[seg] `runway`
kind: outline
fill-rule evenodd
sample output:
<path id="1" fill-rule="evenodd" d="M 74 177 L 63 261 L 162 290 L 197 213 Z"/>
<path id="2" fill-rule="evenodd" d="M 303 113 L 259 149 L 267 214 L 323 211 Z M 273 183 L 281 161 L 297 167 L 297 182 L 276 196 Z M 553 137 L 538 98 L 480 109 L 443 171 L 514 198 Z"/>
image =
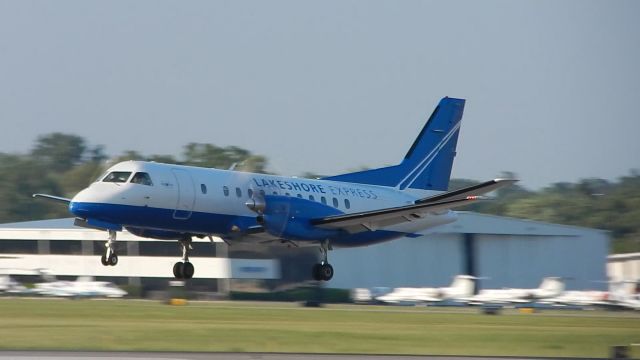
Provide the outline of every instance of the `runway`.
<path id="1" fill-rule="evenodd" d="M 376 355 L 354 354 L 307 354 L 285 353 L 208 353 L 196 352 L 192 353 L 172 352 L 102 352 L 76 351 L 0 351 L 0 359 L 7 359 L 34 360 L 38 359 L 61 360 L 65 359 L 84 360 L 102 360 L 112 358 L 126 360 L 150 360 L 154 359 L 171 360 L 198 360 L 202 359 L 215 360 L 309 360 L 313 359 L 328 360 L 360 360 L 364 359 L 375 360 L 391 360 L 395 359 L 408 360 L 491 360 L 496 359 L 523 360 L 542 359 L 546 358 L 512 357 L 479 357 L 457 356 L 428 356 L 406 355 Z"/>

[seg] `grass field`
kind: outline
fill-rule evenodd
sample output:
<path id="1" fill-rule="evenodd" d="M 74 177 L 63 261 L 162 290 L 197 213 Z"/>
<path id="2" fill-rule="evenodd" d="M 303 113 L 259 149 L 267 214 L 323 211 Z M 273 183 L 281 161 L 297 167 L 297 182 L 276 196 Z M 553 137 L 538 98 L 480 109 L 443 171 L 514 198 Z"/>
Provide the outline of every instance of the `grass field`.
<path id="1" fill-rule="evenodd" d="M 171 306 L 151 301 L 125 301 L 30 299 L 0 299 L 0 349 L 123 350 L 168 351 L 221 351 L 337 353 L 433 354 L 607 357 L 610 345 L 640 343 L 640 317 L 637 313 L 575 312 L 551 311 L 533 314 L 520 314 L 512 310 L 499 315 L 482 315 L 475 309 L 416 308 L 367 306 L 335 306 L 319 309 L 309 309 L 290 304 L 220 302 L 212 303 L 191 303 L 185 306 Z"/>

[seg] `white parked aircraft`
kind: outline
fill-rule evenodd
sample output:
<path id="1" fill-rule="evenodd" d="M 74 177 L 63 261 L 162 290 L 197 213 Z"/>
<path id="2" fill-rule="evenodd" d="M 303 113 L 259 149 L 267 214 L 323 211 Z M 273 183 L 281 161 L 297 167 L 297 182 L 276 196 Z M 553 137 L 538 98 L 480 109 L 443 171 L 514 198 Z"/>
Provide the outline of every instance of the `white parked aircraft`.
<path id="1" fill-rule="evenodd" d="M 447 192 L 465 101 L 461 99 L 443 98 L 436 108 L 408 152 L 398 165 L 316 179 L 308 179 L 138 161 L 129 161 L 116 164 L 95 182 L 71 199 L 42 194 L 35 195 L 68 204 L 70 212 L 76 216 L 76 225 L 106 230 L 109 234 L 102 265 L 117 265 L 118 259 L 115 250 L 116 233 L 124 228 L 135 235 L 162 240 L 178 240 L 182 247 L 182 261 L 172 266 L 175 278 L 188 279 L 194 275 L 194 268 L 187 257 L 192 237 L 220 237 L 227 242 L 248 241 L 256 244 L 273 243 L 319 247 L 323 256 L 321 262 L 312 268 L 312 277 L 317 280 L 330 280 L 334 272 L 328 261 L 328 251 L 335 247 L 349 247 L 364 246 L 403 237 L 419 237 L 422 230 L 455 221 L 457 214 L 450 209 L 474 202 L 480 195 L 511 184 L 516 180 L 497 179 L 459 190 Z"/>
<path id="2" fill-rule="evenodd" d="M 526 289 L 518 289 L 514 288 L 502 289 L 486 289 L 482 290 L 476 295 L 463 300 L 471 304 L 493 304 L 516 303 L 527 303 L 559 296 L 564 290 L 564 283 L 560 277 L 545 277 L 538 288 Z"/>
<path id="3" fill-rule="evenodd" d="M 81 276 L 75 281 L 54 281 L 35 284 L 34 293 L 46 296 L 65 297 L 97 297 L 120 298 L 128 294 L 127 292 L 119 288 L 110 282 L 102 281 L 94 281 L 93 277 Z"/>
<path id="4" fill-rule="evenodd" d="M 432 287 L 412 288 L 408 287 L 398 288 L 389 293 L 376 298 L 378 301 L 391 304 L 409 304 L 432 303 L 441 302 L 447 300 L 454 300 L 467 298 L 473 295 L 477 278 L 469 275 L 457 275 L 449 287 Z"/>
<path id="5" fill-rule="evenodd" d="M 609 286 L 608 291 L 566 291 L 561 295 L 543 300 L 541 303 L 559 306 L 567 305 L 580 306 L 588 306 L 610 308 L 616 308 L 640 310 L 640 295 L 638 292 L 638 282 L 628 280 L 608 281 Z"/>
<path id="6" fill-rule="evenodd" d="M 18 295 L 30 293 L 30 290 L 24 286 L 20 283 L 16 281 L 8 275 L 0 275 L 0 292 L 6 294 L 14 295 Z"/>

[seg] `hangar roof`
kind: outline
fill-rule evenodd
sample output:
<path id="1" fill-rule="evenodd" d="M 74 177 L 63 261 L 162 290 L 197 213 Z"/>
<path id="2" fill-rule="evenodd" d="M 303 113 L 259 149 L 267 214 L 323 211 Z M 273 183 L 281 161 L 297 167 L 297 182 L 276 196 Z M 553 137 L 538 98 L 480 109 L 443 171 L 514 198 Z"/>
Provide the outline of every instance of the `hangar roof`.
<path id="1" fill-rule="evenodd" d="M 463 211 L 458 211 L 458 220 L 452 223 L 436 227 L 426 232 L 431 233 L 463 233 L 486 234 L 521 235 L 546 236 L 577 236 L 582 235 L 586 232 L 605 232 L 601 230 L 567 225 L 563 225 L 537 221 L 492 215 Z"/>

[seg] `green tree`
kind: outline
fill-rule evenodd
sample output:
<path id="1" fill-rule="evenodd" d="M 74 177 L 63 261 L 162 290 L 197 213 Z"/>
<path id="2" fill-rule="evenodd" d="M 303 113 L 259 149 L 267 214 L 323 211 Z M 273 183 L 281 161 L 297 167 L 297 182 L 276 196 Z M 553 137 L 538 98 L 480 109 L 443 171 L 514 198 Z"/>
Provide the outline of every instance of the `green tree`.
<path id="1" fill-rule="evenodd" d="M 61 133 L 54 133 L 45 135 L 38 138 L 34 147 L 30 153 L 33 159 L 44 164 L 50 169 L 57 172 L 61 172 L 69 170 L 74 166 L 80 163 L 84 156 L 87 149 L 84 139 L 79 136 Z"/>

